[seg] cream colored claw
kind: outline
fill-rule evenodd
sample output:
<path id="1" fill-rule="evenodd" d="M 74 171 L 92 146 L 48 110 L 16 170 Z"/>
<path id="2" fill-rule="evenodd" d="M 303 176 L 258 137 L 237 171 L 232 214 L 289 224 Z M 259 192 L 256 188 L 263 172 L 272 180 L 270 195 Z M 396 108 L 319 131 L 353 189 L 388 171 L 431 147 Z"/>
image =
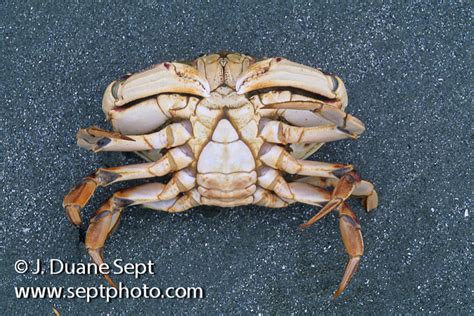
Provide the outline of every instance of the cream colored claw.
<path id="1" fill-rule="evenodd" d="M 125 79 L 112 82 L 107 88 L 104 94 L 103 101 L 103 109 L 106 114 L 115 107 L 124 105 L 132 101 L 163 93 L 178 93 L 195 95 L 207 98 L 210 94 L 210 86 L 206 79 L 202 77 L 194 67 L 179 63 L 171 63 L 165 62 L 142 72 L 136 73 Z"/>
<path id="2" fill-rule="evenodd" d="M 290 87 L 304 90 L 313 93 L 321 95 L 326 98 L 347 100 L 347 94 L 342 80 L 336 76 L 328 75 L 317 69 L 296 63 L 283 58 L 277 58 L 267 59 L 256 63 L 250 66 L 247 71 L 240 75 L 236 83 L 236 89 L 239 94 L 261 89 L 279 87 Z"/>

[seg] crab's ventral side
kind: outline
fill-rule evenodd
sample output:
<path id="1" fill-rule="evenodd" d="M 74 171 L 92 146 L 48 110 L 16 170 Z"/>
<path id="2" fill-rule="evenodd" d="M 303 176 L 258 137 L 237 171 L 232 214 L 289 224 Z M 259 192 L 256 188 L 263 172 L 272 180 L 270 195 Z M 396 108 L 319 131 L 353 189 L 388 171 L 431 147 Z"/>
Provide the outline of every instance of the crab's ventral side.
<path id="1" fill-rule="evenodd" d="M 82 224 L 80 211 L 92 196 L 97 187 L 134 179 L 141 179 L 171 175 L 168 183 L 153 182 L 115 192 L 97 211 L 88 228 L 85 241 L 88 252 L 96 264 L 103 264 L 103 248 L 107 238 L 119 221 L 125 206 L 138 205 L 167 212 L 182 212 L 199 205 L 226 207 L 253 204 L 280 209 L 297 202 L 323 207 L 318 213 L 300 227 L 305 229 L 334 210 L 339 214 L 339 226 L 344 246 L 349 256 L 342 280 L 333 297 L 340 295 L 357 269 L 364 248 L 360 224 L 346 201 L 351 196 L 361 197 L 367 211 L 374 209 L 378 202 L 377 194 L 372 184 L 361 179 L 351 165 L 304 160 L 325 143 L 345 139 L 356 139 L 365 129 L 361 121 L 345 112 L 347 97 L 345 86 L 339 77 L 281 58 L 273 58 L 257 61 L 252 57 L 235 53 L 222 53 L 203 56 L 189 63 L 165 62 L 143 71 L 112 82 L 105 91 L 102 108 L 114 131 L 107 131 L 92 127 L 80 130 L 77 135 L 79 146 L 94 151 L 133 151 L 145 159 L 145 163 L 99 169 L 86 177 L 67 194 L 63 203 L 69 220 L 78 227 Z M 115 285 L 109 276 L 105 276 L 109 283 Z"/>

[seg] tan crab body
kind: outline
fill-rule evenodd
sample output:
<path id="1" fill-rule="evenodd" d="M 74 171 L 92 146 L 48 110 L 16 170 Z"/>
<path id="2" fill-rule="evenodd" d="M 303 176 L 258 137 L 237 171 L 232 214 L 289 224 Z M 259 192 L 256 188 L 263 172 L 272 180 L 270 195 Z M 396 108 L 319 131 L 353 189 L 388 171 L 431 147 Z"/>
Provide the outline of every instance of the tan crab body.
<path id="1" fill-rule="evenodd" d="M 118 222 L 124 206 L 141 204 L 148 208 L 170 212 L 181 212 L 199 205 L 212 205 L 223 207 L 254 204 L 278 208 L 297 202 L 323 206 L 322 210 L 301 227 L 306 228 L 333 210 L 340 213 L 340 228 L 343 241 L 350 258 L 342 281 L 335 295 L 342 293 L 355 271 L 363 252 L 363 243 L 358 220 L 344 201 L 352 195 L 362 197 L 368 211 L 377 206 L 377 195 L 372 184 L 361 180 L 351 165 L 337 164 L 304 160 L 324 143 L 348 138 L 355 139 L 364 131 L 364 123 L 344 112 L 347 105 L 347 94 L 342 80 L 336 76 L 280 58 L 265 59 L 257 62 L 251 57 L 233 52 L 202 56 L 191 63 L 163 63 L 141 72 L 113 82 L 106 89 L 103 100 L 103 110 L 115 129 L 114 133 L 93 127 L 80 130 L 78 134 L 78 145 L 94 151 L 134 151 L 149 162 L 140 164 L 100 169 L 86 178 L 69 192 L 63 202 L 72 223 L 78 226 L 82 223 L 80 212 L 97 188 L 120 181 L 147 178 L 173 174 L 169 183 L 149 183 L 117 192 L 103 204 L 92 219 L 86 235 L 86 246 L 94 262 L 98 264 L 103 262 L 102 252 L 106 239 Z M 291 182 L 286 175 L 294 175 Z M 105 276 L 110 283 L 114 284 L 109 276 Z"/>

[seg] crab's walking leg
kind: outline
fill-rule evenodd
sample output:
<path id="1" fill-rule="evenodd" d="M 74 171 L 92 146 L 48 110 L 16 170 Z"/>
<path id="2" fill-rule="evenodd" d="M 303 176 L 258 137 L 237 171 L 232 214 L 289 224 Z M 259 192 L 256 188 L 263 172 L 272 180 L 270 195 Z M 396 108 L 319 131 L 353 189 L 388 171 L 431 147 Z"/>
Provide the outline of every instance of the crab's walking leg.
<path id="1" fill-rule="evenodd" d="M 279 197 L 268 190 L 262 189 L 259 186 L 254 194 L 254 199 L 253 204 L 272 208 L 280 208 L 288 206 L 289 203 L 285 201 Z"/>
<path id="2" fill-rule="evenodd" d="M 200 202 L 200 195 L 197 190 L 194 189 L 187 192 L 179 198 L 174 198 L 172 199 L 146 203 L 143 203 L 143 206 L 147 208 L 164 211 L 166 212 L 173 213 L 183 212 L 193 207 L 201 205 Z"/>
<path id="3" fill-rule="evenodd" d="M 376 190 L 375 189 L 373 184 L 367 181 L 362 180 L 361 182 L 357 183 L 352 194 L 353 195 L 355 196 L 362 197 L 362 203 L 365 208 L 367 212 L 371 211 L 376 208 L 377 208 L 378 204 L 378 194 Z"/>
<path id="4" fill-rule="evenodd" d="M 165 186 L 160 183 L 151 183 L 131 188 L 118 191 L 101 206 L 91 220 L 86 236 L 85 244 L 89 254 L 95 264 L 99 265 L 104 263 L 103 251 L 105 242 L 109 236 L 117 226 L 123 209 L 127 206 L 142 204 L 148 207 L 152 206 L 153 202 L 157 201 Z M 187 193 L 183 197 L 157 202 L 161 204 L 155 204 L 155 208 L 169 212 L 177 212 L 186 210 L 194 206 L 198 205 L 198 202 L 192 199 L 192 195 Z M 108 274 L 103 276 L 112 286 L 117 287 Z"/>
<path id="5" fill-rule="evenodd" d="M 298 202 L 313 205 L 320 206 L 328 201 L 323 210 L 333 201 L 336 194 L 342 199 L 342 202 L 337 204 L 337 208 L 339 212 L 339 224 L 342 238 L 346 251 L 349 255 L 349 260 L 346 266 L 343 278 L 338 289 L 334 295 L 334 299 L 343 292 L 356 270 L 363 252 L 363 241 L 359 223 L 356 217 L 347 204 L 343 200 L 343 196 L 339 193 L 331 193 L 319 187 L 303 182 L 293 182 L 287 183 L 276 170 L 267 167 L 259 168 L 259 173 L 258 182 L 260 186 L 273 191 L 281 198 L 289 203 Z M 338 182 L 334 191 L 339 190 L 350 182 L 349 176 L 352 176 L 352 172 Z M 344 181 L 346 184 L 339 184 Z"/>
<path id="6" fill-rule="evenodd" d="M 345 174 L 353 169 L 352 165 L 335 164 L 322 162 L 310 161 L 296 159 L 283 148 L 283 147 L 266 143 L 262 145 L 259 155 L 262 162 L 268 166 L 280 170 L 284 171 L 290 174 L 294 174 L 312 176 L 316 176 L 328 178 L 337 178 Z"/>
<path id="7" fill-rule="evenodd" d="M 63 206 L 70 221 L 76 226 L 80 226 L 82 222 L 80 211 L 87 203 L 95 191 L 98 186 L 105 186 L 116 182 L 136 179 L 140 179 L 166 175 L 171 172 L 177 171 L 187 167 L 193 162 L 193 155 L 190 149 L 186 146 L 180 146 L 172 149 L 157 162 L 148 163 L 101 169 L 84 179 L 69 192 L 65 197 L 63 201 Z"/>
<path id="8" fill-rule="evenodd" d="M 176 172 L 170 180 L 163 189 L 163 190 L 158 197 L 161 200 L 169 200 L 175 197 L 179 194 L 190 190 L 196 186 L 195 171 L 190 168 L 186 168 Z"/>
<path id="9" fill-rule="evenodd" d="M 340 178 L 331 194 L 331 198 L 327 204 L 314 216 L 306 222 L 299 226 L 302 230 L 307 228 L 325 216 L 338 207 L 342 204 L 344 204 L 346 199 L 350 197 L 355 188 L 357 183 L 361 181 L 360 177 L 355 171 L 351 171 Z"/>
<path id="10" fill-rule="evenodd" d="M 355 171 L 351 171 L 336 180 L 332 193 L 324 189 L 319 185 L 315 186 L 304 182 L 293 182 L 287 183 L 277 170 L 266 167 L 261 167 L 258 171 L 258 184 L 263 188 L 274 191 L 277 195 L 286 200 L 304 203 L 319 206 L 326 204 L 317 214 L 308 221 L 300 226 L 303 229 L 308 227 L 342 204 L 348 198 L 349 198 L 357 186 L 361 181 L 359 176 Z"/>
<path id="11" fill-rule="evenodd" d="M 287 152 L 281 146 L 271 145 L 267 143 L 262 146 L 260 153 L 260 160 L 266 165 L 276 169 L 282 170 L 291 174 L 308 175 L 329 178 L 339 178 L 331 197 L 328 203 L 324 206 L 322 210 L 307 222 L 301 225 L 302 229 L 307 228 L 318 220 L 326 215 L 350 197 L 357 183 L 361 181 L 357 173 L 354 172 L 351 165 L 343 165 L 301 160 L 296 159 Z M 303 203 L 309 203 L 302 200 Z"/>
<path id="12" fill-rule="evenodd" d="M 362 198 L 362 203 L 366 210 L 368 212 L 374 209 L 378 206 L 378 195 L 375 189 L 373 184 L 364 180 L 359 181 L 361 182 L 356 182 L 355 187 L 351 195 Z M 339 179 L 330 178 L 310 177 L 305 177 L 295 180 L 298 182 L 302 182 L 310 184 L 318 187 L 327 189 L 336 187 Z"/>
<path id="13" fill-rule="evenodd" d="M 357 218 L 350 208 L 347 203 L 343 203 L 338 207 L 339 213 L 339 226 L 342 240 L 349 257 L 349 259 L 346 265 L 343 277 L 336 292 L 334 293 L 333 298 L 337 298 L 344 290 L 357 270 L 362 255 L 364 251 L 364 245 L 361 231 L 361 227 Z"/>
<path id="14" fill-rule="evenodd" d="M 319 143 L 339 140 L 349 138 L 356 139 L 359 135 L 361 131 L 343 129 L 335 125 L 328 125 L 309 127 L 304 127 L 292 126 L 279 121 L 263 119 L 260 122 L 260 131 L 259 135 L 267 142 L 284 144 L 295 143 Z"/>
<path id="15" fill-rule="evenodd" d="M 263 166 L 258 169 L 258 184 L 263 188 L 274 192 L 281 198 L 289 202 L 299 202 L 319 206 L 329 201 L 331 196 L 330 192 L 318 187 L 313 186 L 307 183 L 293 182 L 288 183 L 277 170 L 264 166 Z"/>
<path id="16" fill-rule="evenodd" d="M 314 127 L 299 128 L 295 126 L 288 125 L 279 121 L 268 121 L 263 123 L 263 128 L 260 133 L 271 142 L 289 143 L 302 142 L 322 142 L 338 140 L 346 138 L 356 138 L 365 131 L 365 126 L 360 120 L 346 113 L 340 109 L 334 106 L 317 101 L 288 101 L 290 102 L 273 103 L 263 107 L 264 110 L 290 110 L 309 111 L 316 114 L 327 123 L 325 124 L 320 123 Z"/>
<path id="17" fill-rule="evenodd" d="M 263 110 L 293 110 L 308 111 L 312 112 L 328 122 L 334 124 L 339 130 L 344 131 L 350 134 L 359 135 L 365 131 L 365 126 L 360 120 L 333 105 L 324 103 L 323 101 L 294 101 L 282 102 L 264 105 Z"/>
<path id="18" fill-rule="evenodd" d="M 123 135 L 119 133 L 102 130 L 94 127 L 79 130 L 77 137 L 79 146 L 96 152 L 105 151 L 134 151 L 169 148 L 179 146 L 184 144 L 192 137 L 192 128 L 189 121 L 183 121 L 183 122 L 171 124 L 157 132 L 146 135 Z"/>
<path id="19" fill-rule="evenodd" d="M 317 150 L 323 143 L 348 138 L 354 139 L 359 137 L 365 129 L 364 124 L 356 118 L 343 112 L 345 105 L 313 99 L 286 91 L 279 94 L 265 93 L 261 95 L 257 94 L 251 98 L 251 102 L 257 107 L 260 114 L 268 120 L 270 119 L 275 121 L 269 121 L 267 126 L 262 122 L 260 126 L 260 134 L 266 141 L 274 143 L 290 144 L 293 156 L 299 158 L 306 158 Z M 283 123 L 282 119 L 291 125 Z"/>

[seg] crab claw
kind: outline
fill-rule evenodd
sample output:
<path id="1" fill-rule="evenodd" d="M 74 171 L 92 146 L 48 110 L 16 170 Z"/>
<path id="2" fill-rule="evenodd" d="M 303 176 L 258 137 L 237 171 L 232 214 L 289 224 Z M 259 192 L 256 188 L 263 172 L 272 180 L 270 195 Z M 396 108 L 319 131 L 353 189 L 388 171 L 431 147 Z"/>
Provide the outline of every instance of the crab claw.
<path id="1" fill-rule="evenodd" d="M 306 222 L 300 225 L 300 229 L 305 229 L 309 227 L 316 222 L 344 203 L 345 200 L 350 197 L 355 188 L 357 183 L 361 181 L 360 176 L 354 171 L 350 171 L 341 177 L 333 191 L 332 196 L 328 203 L 314 216 Z"/>
<path id="2" fill-rule="evenodd" d="M 238 79 L 236 83 L 236 89 L 239 94 L 243 94 L 255 90 L 277 87 L 290 87 L 300 89 L 323 96 L 330 99 L 342 99 L 347 101 L 347 94 L 343 83 L 341 79 L 335 76 L 325 74 L 320 70 L 296 63 L 280 57 L 276 58 L 268 59 L 256 63 L 250 66 Z"/>
<path id="3" fill-rule="evenodd" d="M 102 106 L 105 114 L 109 113 L 115 106 L 122 106 L 132 101 L 164 93 L 178 93 L 195 95 L 207 98 L 210 94 L 210 87 L 208 82 L 194 67 L 180 63 L 174 63 L 164 62 L 146 70 L 132 75 L 124 79 L 114 81 L 107 87 L 103 97 Z"/>
<path id="4" fill-rule="evenodd" d="M 117 226 L 122 210 L 119 206 L 110 199 L 105 203 L 104 203 L 91 220 L 86 236 L 85 245 L 92 260 L 95 264 L 99 266 L 104 263 L 103 250 L 104 244 L 108 237 Z M 108 283 L 113 287 L 117 287 L 116 283 L 111 278 L 108 274 L 103 274 L 103 276 Z"/>
<path id="5" fill-rule="evenodd" d="M 344 290 L 357 270 L 362 255 L 364 251 L 364 245 L 361 231 L 361 227 L 355 215 L 347 204 L 343 203 L 339 208 L 339 226 L 342 239 L 345 249 L 349 256 L 349 259 L 346 265 L 343 277 L 336 292 L 332 295 L 335 300 Z"/>

